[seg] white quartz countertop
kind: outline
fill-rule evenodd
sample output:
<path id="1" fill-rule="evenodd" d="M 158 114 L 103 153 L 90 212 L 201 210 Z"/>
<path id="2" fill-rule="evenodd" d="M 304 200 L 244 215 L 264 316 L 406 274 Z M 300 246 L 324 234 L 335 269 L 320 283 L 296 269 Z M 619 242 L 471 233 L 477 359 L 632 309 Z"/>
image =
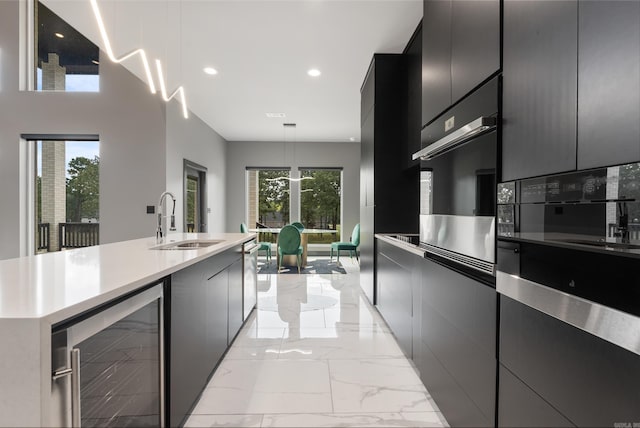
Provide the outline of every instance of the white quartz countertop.
<path id="1" fill-rule="evenodd" d="M 179 233 L 166 236 L 164 242 L 188 240 L 221 240 L 222 242 L 205 248 L 173 250 L 155 250 L 150 248 L 158 245 L 155 238 L 146 238 L 65 251 L 0 261 L 0 319 L 40 319 L 52 325 L 155 281 L 204 259 L 241 244 L 255 237 L 253 233 L 244 234 L 240 233 L 185 234 Z"/>

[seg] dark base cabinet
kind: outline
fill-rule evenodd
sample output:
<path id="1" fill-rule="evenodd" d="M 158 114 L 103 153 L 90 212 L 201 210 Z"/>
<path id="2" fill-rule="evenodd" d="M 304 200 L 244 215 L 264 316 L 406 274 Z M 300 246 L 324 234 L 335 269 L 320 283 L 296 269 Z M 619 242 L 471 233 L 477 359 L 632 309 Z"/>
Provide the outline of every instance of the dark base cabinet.
<path id="1" fill-rule="evenodd" d="M 610 343 L 502 295 L 500 301 L 500 357 L 501 369 L 498 422 L 500 426 L 566 426 L 567 422 L 582 427 L 601 427 L 640 422 L 640 356 Z M 518 399 L 518 395 L 539 398 L 530 400 Z"/>
<path id="2" fill-rule="evenodd" d="M 232 343 L 243 324 L 243 282 L 242 260 L 234 262 L 227 270 L 228 272 L 228 319 L 227 342 L 228 347 Z"/>
<path id="3" fill-rule="evenodd" d="M 167 426 L 180 426 L 188 415 L 206 385 L 211 374 L 226 351 L 228 344 L 237 333 L 242 324 L 242 247 L 238 247 L 214 256 L 173 274 L 171 278 L 171 284 L 165 291 L 166 297 L 167 331 L 166 354 L 168 358 L 167 394 L 168 410 Z"/>
<path id="4" fill-rule="evenodd" d="M 371 304 L 374 304 L 376 300 L 375 291 L 375 276 L 374 261 L 375 257 L 374 248 L 375 244 L 374 231 L 374 206 L 360 206 L 361 237 L 359 251 L 360 249 L 360 281 L 361 287 L 365 295 Z"/>
<path id="5" fill-rule="evenodd" d="M 506 428 L 515 428 L 520 427 L 524 428 L 537 427 L 573 427 L 574 425 L 507 369 L 500 365 L 499 370 L 499 395 L 498 418 L 498 426 Z"/>
<path id="6" fill-rule="evenodd" d="M 377 276 L 377 308 L 394 334 L 402 350 L 408 358 L 412 358 L 413 311 L 412 292 L 412 272 L 419 257 L 379 239 L 375 242 L 377 246 L 376 272 Z"/>
<path id="7" fill-rule="evenodd" d="M 493 288 L 429 259 L 422 259 L 421 264 L 422 281 L 420 317 L 421 332 L 418 350 L 414 345 L 414 362 L 427 389 L 451 426 L 463 426 L 486 427 L 495 425 L 496 384 L 496 370 L 497 362 L 496 349 L 497 295 Z"/>

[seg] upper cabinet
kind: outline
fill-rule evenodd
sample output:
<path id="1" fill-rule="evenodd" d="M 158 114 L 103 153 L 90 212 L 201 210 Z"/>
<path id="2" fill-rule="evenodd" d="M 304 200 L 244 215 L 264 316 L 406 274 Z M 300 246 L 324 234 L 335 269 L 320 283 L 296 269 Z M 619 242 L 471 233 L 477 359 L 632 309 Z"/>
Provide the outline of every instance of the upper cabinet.
<path id="1" fill-rule="evenodd" d="M 640 43 L 640 2 L 599 0 L 525 1 L 504 0 L 503 82 L 503 181 L 640 161 Z"/>
<path id="2" fill-rule="evenodd" d="M 484 81 L 500 69 L 500 0 L 424 0 L 423 34 L 422 45 L 422 126 L 426 125 Z"/>
<path id="3" fill-rule="evenodd" d="M 606 166 L 640 161 L 640 1 L 580 1 L 579 10 L 578 101 L 578 150 L 577 155 L 578 169 Z"/>
<path id="4" fill-rule="evenodd" d="M 503 77 L 503 162 L 502 181 L 572 170 L 576 168 L 577 67 L 577 1 L 527 1 L 505 0 L 504 5 Z"/>
<path id="5" fill-rule="evenodd" d="M 407 167 L 413 167 L 419 165 L 419 160 L 412 161 L 412 155 L 421 149 L 421 130 L 422 126 L 421 107 L 422 98 L 421 94 L 422 78 L 422 68 L 421 64 L 422 54 L 422 27 L 419 25 L 409 42 L 404 52 L 407 62 L 407 86 L 408 91 L 407 96 L 407 133 L 405 157 Z"/>
<path id="6" fill-rule="evenodd" d="M 452 103 L 456 102 L 480 84 L 500 68 L 500 2 L 496 0 L 479 1 L 475 0 L 452 0 L 451 38 L 451 91 Z"/>
<path id="7" fill-rule="evenodd" d="M 422 55 L 422 125 L 424 126 L 446 109 L 451 103 L 451 1 L 445 0 L 424 0 Z"/>

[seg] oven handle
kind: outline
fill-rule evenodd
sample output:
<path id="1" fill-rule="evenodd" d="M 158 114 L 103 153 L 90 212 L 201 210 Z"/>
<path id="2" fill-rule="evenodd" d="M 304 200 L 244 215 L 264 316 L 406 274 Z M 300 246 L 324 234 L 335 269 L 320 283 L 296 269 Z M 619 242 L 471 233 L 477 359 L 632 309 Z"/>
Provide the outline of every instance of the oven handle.
<path id="1" fill-rule="evenodd" d="M 635 316 L 546 286 L 499 270 L 496 276 L 496 288 L 497 292 L 521 303 L 593 335 L 636 354 L 640 356 L 640 317 Z"/>
<path id="2" fill-rule="evenodd" d="M 448 135 L 422 149 L 412 155 L 412 160 L 428 160 L 473 138 L 496 129 L 497 125 L 497 121 L 495 117 L 480 117 L 465 125 Z"/>

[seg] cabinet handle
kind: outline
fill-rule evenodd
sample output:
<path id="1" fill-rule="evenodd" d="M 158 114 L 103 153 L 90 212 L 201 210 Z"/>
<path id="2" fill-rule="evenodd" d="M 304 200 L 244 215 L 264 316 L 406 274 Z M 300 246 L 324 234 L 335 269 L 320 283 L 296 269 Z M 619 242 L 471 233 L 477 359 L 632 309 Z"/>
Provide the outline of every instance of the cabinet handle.
<path id="1" fill-rule="evenodd" d="M 81 419 L 80 396 L 80 351 L 77 347 L 71 350 L 71 388 L 72 410 L 72 427 L 77 428 L 81 428 Z"/>
<path id="2" fill-rule="evenodd" d="M 516 248 L 512 251 L 517 254 L 518 252 L 519 254 L 519 249 L 517 248 Z"/>

